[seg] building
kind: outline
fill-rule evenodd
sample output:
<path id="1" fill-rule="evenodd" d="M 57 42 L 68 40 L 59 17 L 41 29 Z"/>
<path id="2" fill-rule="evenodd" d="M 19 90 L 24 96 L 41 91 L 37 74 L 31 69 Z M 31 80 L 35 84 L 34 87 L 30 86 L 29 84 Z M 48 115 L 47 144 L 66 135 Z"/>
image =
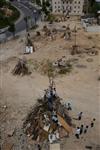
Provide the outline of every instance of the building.
<path id="1" fill-rule="evenodd" d="M 65 14 L 68 15 L 66 14 L 73 15 L 82 15 L 83 13 L 84 0 L 52 0 L 52 10 L 53 14 Z"/>

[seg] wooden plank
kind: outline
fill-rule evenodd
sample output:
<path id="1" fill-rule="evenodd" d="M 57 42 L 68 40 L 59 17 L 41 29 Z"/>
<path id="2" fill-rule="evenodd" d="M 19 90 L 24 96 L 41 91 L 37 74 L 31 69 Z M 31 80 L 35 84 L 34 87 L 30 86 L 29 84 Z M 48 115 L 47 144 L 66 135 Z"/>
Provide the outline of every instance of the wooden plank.
<path id="1" fill-rule="evenodd" d="M 62 117 L 58 114 L 57 113 L 58 120 L 66 131 L 69 133 L 73 132 L 72 131 L 72 127 L 69 126 L 67 122 L 62 118 L 64 117 Z"/>
<path id="2" fill-rule="evenodd" d="M 39 137 L 39 141 L 42 142 L 47 139 L 48 139 L 48 135 L 49 133 L 43 129 L 42 129 L 40 134 Z"/>
<path id="3" fill-rule="evenodd" d="M 54 144 L 50 144 L 50 150 L 60 150 L 60 144 L 58 143 Z"/>
<path id="4" fill-rule="evenodd" d="M 11 143 L 4 143 L 2 147 L 2 150 L 12 150 L 14 145 Z"/>

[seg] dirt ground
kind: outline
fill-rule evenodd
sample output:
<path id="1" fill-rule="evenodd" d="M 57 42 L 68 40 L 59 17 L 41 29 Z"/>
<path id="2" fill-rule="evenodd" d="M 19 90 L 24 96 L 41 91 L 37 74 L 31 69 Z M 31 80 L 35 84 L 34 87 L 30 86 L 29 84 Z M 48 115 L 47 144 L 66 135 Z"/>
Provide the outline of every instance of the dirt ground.
<path id="1" fill-rule="evenodd" d="M 75 39 L 74 33 L 72 33 L 71 41 L 67 41 L 61 38 L 61 33 L 57 35 L 56 40 L 53 41 L 52 42 L 48 36 L 47 38 L 43 36 L 38 39 L 33 38 L 34 33 L 32 30 L 30 33 L 35 46 L 36 50 L 33 54 L 25 55 L 23 54 L 25 47 L 25 36 L 21 36 L 20 38 L 10 41 L 0 45 L 1 46 L 0 51 L 0 81 L 1 85 L 0 90 L 0 132 L 1 150 L 10 150 L 11 146 L 13 150 L 35 150 L 35 148 L 31 147 L 32 141 L 27 141 L 25 136 L 22 136 L 21 130 L 23 122 L 27 114 L 31 108 L 36 102 L 36 99 L 44 95 L 44 90 L 48 87 L 49 83 L 47 75 L 43 75 L 39 72 L 33 71 L 31 75 L 27 76 L 13 76 L 11 72 L 14 67 L 16 63 L 18 58 L 26 57 L 28 61 L 29 60 L 40 62 L 46 59 L 50 59 L 48 60 L 54 61 L 63 56 L 67 59 L 72 58 L 79 60 L 75 65 L 71 73 L 64 75 L 55 77 L 54 81 L 55 81 L 57 92 L 58 95 L 63 98 L 62 102 L 70 102 L 72 106 L 72 110 L 69 115 L 73 118 L 75 118 L 79 112 L 83 111 L 83 116 L 82 121 L 78 121 L 73 119 L 73 123 L 77 126 L 82 124 L 86 125 L 90 125 L 91 119 L 96 118 L 95 125 L 93 129 L 89 128 L 88 133 L 81 136 L 80 140 L 77 140 L 74 135 L 75 133 L 75 128 L 69 138 L 66 138 L 60 141 L 62 150 L 85 150 L 85 146 L 92 146 L 94 150 L 100 150 L 100 116 L 100 92 L 99 87 L 100 89 L 98 77 L 100 77 L 100 71 L 99 73 L 100 67 L 99 61 L 100 59 L 100 55 L 91 56 L 87 54 L 81 54 L 72 56 L 70 53 L 71 48 L 74 43 Z M 96 50 L 100 51 L 100 34 L 96 33 L 88 33 L 83 30 L 79 21 L 75 22 L 74 21 L 70 24 L 72 31 L 76 23 L 78 29 L 77 36 L 77 44 L 82 48 L 90 48 L 94 46 Z M 53 26 L 60 26 L 69 24 L 69 22 L 65 23 L 58 23 Z M 11 133 L 16 130 L 16 133 L 12 138 Z"/>

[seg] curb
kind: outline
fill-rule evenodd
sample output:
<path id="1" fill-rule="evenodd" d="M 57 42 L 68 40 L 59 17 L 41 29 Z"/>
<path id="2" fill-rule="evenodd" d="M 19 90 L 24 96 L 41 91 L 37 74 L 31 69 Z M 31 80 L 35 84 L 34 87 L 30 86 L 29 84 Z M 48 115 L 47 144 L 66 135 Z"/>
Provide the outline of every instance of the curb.
<path id="1" fill-rule="evenodd" d="M 21 10 L 21 9 L 16 6 L 17 5 L 11 4 L 20 12 L 20 16 L 15 22 L 15 26 L 17 24 L 24 18 L 24 14 Z"/>

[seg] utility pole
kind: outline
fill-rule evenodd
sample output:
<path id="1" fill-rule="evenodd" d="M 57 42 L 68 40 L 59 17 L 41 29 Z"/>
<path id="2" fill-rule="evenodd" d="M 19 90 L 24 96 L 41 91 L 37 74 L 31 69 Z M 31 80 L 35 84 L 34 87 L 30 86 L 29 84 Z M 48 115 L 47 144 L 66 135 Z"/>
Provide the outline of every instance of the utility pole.
<path id="1" fill-rule="evenodd" d="M 76 35 L 77 37 L 76 32 L 77 32 L 76 29 L 76 24 L 75 26 L 75 46 L 77 46 L 77 38 Z"/>

